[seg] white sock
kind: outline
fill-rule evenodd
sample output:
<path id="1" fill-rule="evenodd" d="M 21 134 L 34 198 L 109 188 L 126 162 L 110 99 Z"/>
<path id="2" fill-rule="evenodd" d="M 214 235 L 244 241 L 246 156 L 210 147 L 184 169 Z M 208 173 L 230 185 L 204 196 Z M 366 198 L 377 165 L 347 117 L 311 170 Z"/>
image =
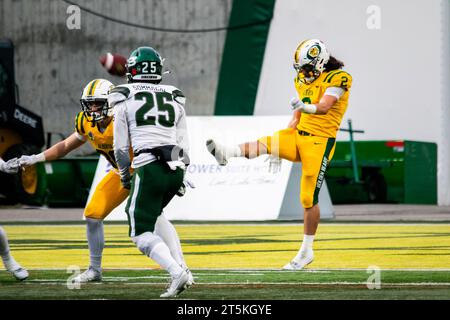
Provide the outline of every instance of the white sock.
<path id="1" fill-rule="evenodd" d="M 1 226 L 0 228 L 0 255 L 2 259 L 4 265 L 7 270 L 13 270 L 17 269 L 19 265 L 18 264 L 11 255 L 10 253 L 7 235 L 5 231 Z"/>
<path id="2" fill-rule="evenodd" d="M 226 147 L 226 156 L 227 158 L 234 157 L 240 157 L 242 156 L 240 147 L 238 146 L 240 145 L 236 145 L 234 146 L 230 146 Z"/>
<path id="3" fill-rule="evenodd" d="M 101 271 L 102 254 L 104 246 L 104 235 L 103 220 L 98 219 L 86 218 L 87 226 L 87 237 L 90 255 L 90 267 L 91 267 L 99 271 Z"/>
<path id="4" fill-rule="evenodd" d="M 9 248 L 7 236 L 5 231 L 1 226 L 0 229 L 0 255 L 3 256 L 1 257 L 9 255 Z"/>
<path id="5" fill-rule="evenodd" d="M 153 248 L 150 253 L 150 258 L 156 262 L 173 277 L 178 277 L 183 271 L 182 267 L 177 263 L 171 255 L 168 246 L 163 242 L 161 242 L 156 244 Z"/>
<path id="6" fill-rule="evenodd" d="M 312 251 L 312 248 L 315 235 L 304 235 L 302 244 L 300 249 L 296 257 L 297 258 L 299 259 L 302 253 L 304 253 L 308 251 Z"/>
<path id="7" fill-rule="evenodd" d="M 157 220 L 155 225 L 155 229 L 154 233 L 162 239 L 169 249 L 172 256 L 177 263 L 184 268 L 188 267 L 187 266 L 183 254 L 181 245 L 179 237 L 175 228 L 171 222 L 162 215 L 160 215 Z"/>

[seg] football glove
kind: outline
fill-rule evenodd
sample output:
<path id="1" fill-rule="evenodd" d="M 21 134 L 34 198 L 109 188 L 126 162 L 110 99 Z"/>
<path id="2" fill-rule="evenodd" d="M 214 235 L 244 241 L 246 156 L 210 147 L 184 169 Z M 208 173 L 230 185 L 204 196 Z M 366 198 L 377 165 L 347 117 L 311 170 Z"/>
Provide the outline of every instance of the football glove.
<path id="1" fill-rule="evenodd" d="M 269 161 L 269 169 L 268 171 L 274 174 L 279 173 L 277 172 L 281 171 L 282 159 L 281 159 L 278 157 L 271 155 L 269 155 L 265 161 L 265 162 Z"/>
<path id="2" fill-rule="evenodd" d="M 196 186 L 192 183 L 193 182 L 187 179 L 184 179 L 182 184 L 178 191 L 177 191 L 176 195 L 180 197 L 184 196 L 186 192 L 188 186 L 189 187 L 193 189 Z"/>
<path id="3" fill-rule="evenodd" d="M 301 112 L 313 114 L 316 113 L 317 109 L 316 105 L 312 104 L 306 104 L 304 103 L 296 97 L 293 97 L 290 102 L 292 110 L 295 111 L 299 111 Z"/>
<path id="4" fill-rule="evenodd" d="M 121 177 L 121 184 L 124 189 L 130 190 L 131 188 L 131 181 L 130 177 Z"/>
<path id="5" fill-rule="evenodd" d="M 20 166 L 17 158 L 13 158 L 6 162 L 5 162 L 2 160 L 0 160 L 0 171 L 10 174 L 12 174 L 17 173 Z"/>
<path id="6" fill-rule="evenodd" d="M 22 155 L 18 160 L 20 166 L 23 167 L 27 167 L 35 164 L 39 162 L 44 162 L 45 160 L 44 152 L 39 154 L 27 155 Z"/>

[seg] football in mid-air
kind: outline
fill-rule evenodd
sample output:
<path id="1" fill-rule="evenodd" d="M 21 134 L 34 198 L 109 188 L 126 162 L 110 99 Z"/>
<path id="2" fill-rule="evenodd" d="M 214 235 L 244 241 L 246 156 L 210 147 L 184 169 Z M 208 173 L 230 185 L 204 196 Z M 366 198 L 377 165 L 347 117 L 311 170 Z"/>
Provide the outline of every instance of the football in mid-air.
<path id="1" fill-rule="evenodd" d="M 126 73 L 126 65 L 127 59 L 123 56 L 119 54 L 113 54 L 108 52 L 104 55 L 100 56 L 99 60 L 100 62 L 104 67 L 107 71 L 109 73 L 112 75 L 120 76 L 124 76 Z"/>

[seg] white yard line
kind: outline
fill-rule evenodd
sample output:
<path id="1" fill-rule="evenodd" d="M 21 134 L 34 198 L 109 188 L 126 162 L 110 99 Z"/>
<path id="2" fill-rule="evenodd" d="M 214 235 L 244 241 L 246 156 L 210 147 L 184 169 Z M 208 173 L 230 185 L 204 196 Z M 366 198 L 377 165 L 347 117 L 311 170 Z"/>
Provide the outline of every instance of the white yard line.
<path id="1" fill-rule="evenodd" d="M 319 285 L 332 286 L 350 286 L 361 285 L 366 286 L 367 282 L 349 282 L 345 281 L 315 282 L 263 282 L 247 281 L 245 282 L 204 282 L 196 283 L 195 286 L 203 286 L 218 285 L 231 286 L 254 285 L 294 285 L 300 287 L 306 285 L 314 285 L 321 286 Z M 417 287 L 432 286 L 450 286 L 450 282 L 423 282 L 401 283 L 391 283 L 393 282 L 385 283 L 381 282 L 381 287 L 411 286 Z M 53 285 L 65 285 L 67 281 L 58 279 L 35 279 L 22 282 L 25 284 L 36 284 L 34 283 Z M 128 279 L 119 279 L 112 281 L 104 281 L 103 283 L 120 282 L 124 282 L 124 285 L 141 285 L 158 286 L 167 284 L 167 282 L 126 282 Z M 95 282 L 93 283 L 89 283 L 89 285 L 101 285 L 102 282 Z M 80 284 L 83 286 L 86 284 Z"/>
<path id="2" fill-rule="evenodd" d="M 283 270 L 276 268 L 244 268 L 240 269 L 232 268 L 193 268 L 190 270 L 207 271 L 227 271 L 235 273 L 260 272 L 298 272 L 300 271 L 289 271 Z M 450 268 L 381 268 L 380 271 L 412 271 L 435 272 L 450 272 Z M 305 269 L 300 272 L 312 272 L 310 273 L 319 272 L 344 271 L 367 271 L 367 268 L 318 268 L 316 269 Z M 163 270 L 158 268 L 157 268 L 103 268 L 103 270 L 108 271 L 148 271 Z M 45 271 L 66 271 L 66 268 L 27 268 L 28 270 Z"/>
<path id="3" fill-rule="evenodd" d="M 368 284 L 365 282 L 203 282 L 199 283 L 196 283 L 195 286 L 221 285 L 233 286 L 238 285 L 242 286 L 243 285 L 295 285 L 299 286 L 306 285 L 330 285 L 334 286 L 341 285 L 362 285 L 366 286 Z M 437 283 L 433 282 L 413 283 L 385 283 L 381 282 L 381 287 L 386 286 L 390 287 L 395 286 L 450 286 L 450 283 Z M 157 283 L 139 282 L 132 282 L 124 284 L 128 285 L 145 285 L 149 284 L 154 285 Z M 163 284 L 162 282 L 158 284 Z"/>

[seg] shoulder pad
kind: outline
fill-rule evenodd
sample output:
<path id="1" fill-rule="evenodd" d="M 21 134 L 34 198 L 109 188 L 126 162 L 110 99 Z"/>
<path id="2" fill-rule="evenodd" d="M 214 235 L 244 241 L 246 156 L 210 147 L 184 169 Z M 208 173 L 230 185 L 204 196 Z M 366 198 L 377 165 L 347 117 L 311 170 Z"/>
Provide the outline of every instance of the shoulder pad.
<path id="1" fill-rule="evenodd" d="M 184 106 L 186 99 L 185 95 L 180 90 L 175 88 L 172 92 L 173 99 L 180 104 Z"/>
<path id="2" fill-rule="evenodd" d="M 121 94 L 126 98 L 128 98 L 130 94 L 130 89 L 125 86 L 122 86 L 120 85 L 115 87 L 108 93 L 110 94 L 117 93 Z"/>
<path id="3" fill-rule="evenodd" d="M 162 85 L 165 91 L 171 94 L 173 98 L 173 100 L 180 104 L 184 106 L 185 104 L 186 98 L 183 92 L 176 87 L 171 85 Z"/>
<path id="4" fill-rule="evenodd" d="M 85 117 L 84 112 L 80 112 L 76 115 L 75 120 L 75 128 L 77 133 L 81 135 L 85 135 L 84 123 Z"/>
<path id="5" fill-rule="evenodd" d="M 127 99 L 130 95 L 130 89 L 124 85 L 120 85 L 115 87 L 109 92 L 108 98 L 108 102 L 110 106 L 114 107 L 114 105 L 118 103 Z"/>
<path id="6" fill-rule="evenodd" d="M 345 89 L 349 89 L 351 87 L 352 83 L 352 76 L 348 73 L 346 71 L 340 70 L 333 70 L 324 78 L 323 82 L 326 86 L 327 87 L 340 87 Z"/>

